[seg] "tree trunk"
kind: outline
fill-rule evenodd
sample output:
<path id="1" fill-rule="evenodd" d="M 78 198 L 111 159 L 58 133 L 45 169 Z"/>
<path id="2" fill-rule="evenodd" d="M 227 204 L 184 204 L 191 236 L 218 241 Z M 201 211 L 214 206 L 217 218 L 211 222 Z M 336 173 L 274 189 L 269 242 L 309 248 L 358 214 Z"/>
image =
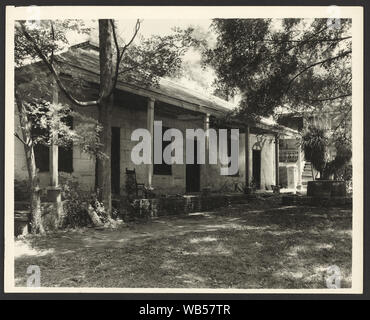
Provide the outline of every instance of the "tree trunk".
<path id="1" fill-rule="evenodd" d="M 29 183 L 31 195 L 30 196 L 30 213 L 31 233 L 44 233 L 44 229 L 42 224 L 41 211 L 41 202 L 39 180 L 37 175 L 37 171 L 35 159 L 34 149 L 32 143 L 31 128 L 31 124 L 28 118 L 26 111 L 22 102 L 20 98 L 16 92 L 16 102 L 18 109 L 21 127 L 24 148 L 26 157 L 27 167 L 29 179 Z"/>
<path id="2" fill-rule="evenodd" d="M 34 151 L 32 146 L 28 151 L 28 157 L 26 151 L 27 165 L 29 176 L 29 180 L 31 188 L 31 198 L 30 202 L 31 206 L 31 233 L 44 233 L 44 230 L 42 222 L 41 211 L 41 202 L 40 191 L 41 191 L 37 174 Z"/>
<path id="3" fill-rule="evenodd" d="M 98 107 L 99 111 L 99 121 L 103 128 L 100 137 L 100 141 L 102 144 L 102 151 L 107 157 L 97 159 L 97 187 L 99 190 L 99 200 L 103 202 L 104 206 L 109 217 L 111 216 L 112 207 L 111 200 L 111 163 L 110 159 L 111 155 L 111 121 L 113 105 L 113 93 L 109 96 L 113 83 L 114 70 L 113 65 L 112 36 L 112 29 L 108 19 L 101 19 L 99 22 L 99 37 L 100 59 L 100 95 L 102 98 L 101 102 Z"/>
<path id="4" fill-rule="evenodd" d="M 103 130 L 100 133 L 100 142 L 102 143 L 102 147 L 101 151 L 110 158 L 103 157 L 105 158 L 99 157 L 97 159 L 97 184 L 99 200 L 103 203 L 106 210 L 108 216 L 111 216 L 111 209 L 112 211 L 111 202 L 111 163 L 110 159 L 111 155 L 111 121 L 112 103 L 108 101 L 105 105 L 99 105 L 99 123 L 103 126 Z"/>

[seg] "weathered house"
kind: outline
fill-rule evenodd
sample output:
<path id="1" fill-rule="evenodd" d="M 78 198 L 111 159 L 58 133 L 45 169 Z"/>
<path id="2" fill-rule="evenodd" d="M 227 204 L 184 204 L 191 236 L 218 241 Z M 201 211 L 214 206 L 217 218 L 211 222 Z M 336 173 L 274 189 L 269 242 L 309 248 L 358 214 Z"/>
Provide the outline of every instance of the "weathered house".
<path id="1" fill-rule="evenodd" d="M 112 191 L 117 194 L 124 194 L 125 190 L 126 169 L 136 169 L 137 181 L 154 187 L 155 193 L 180 194 L 198 192 L 205 188 L 215 191 L 232 191 L 237 187 L 253 181 L 258 188 L 271 190 L 271 186 L 279 184 L 279 139 L 295 139 L 297 131 L 264 119 L 247 130 L 243 124 L 239 125 L 240 130 L 239 153 L 239 172 L 232 176 L 220 176 L 220 164 L 210 165 L 183 164 L 166 165 L 135 165 L 130 158 L 132 148 L 138 143 L 131 140 L 131 133 L 138 128 L 146 128 L 152 133 L 154 120 L 161 120 L 164 127 L 179 129 L 185 135 L 185 129 L 198 128 L 206 129 L 212 126 L 213 120 L 223 116 L 235 106 L 214 96 L 206 96 L 169 80 L 161 79 L 159 87 L 149 88 L 139 86 L 119 79 L 114 94 L 114 105 L 112 117 Z M 66 52 L 57 57 L 65 65 L 64 72 L 59 76 L 73 88 L 73 74 L 77 74 L 85 79 L 86 83 L 76 93 L 81 100 L 96 97 L 98 92 L 99 74 L 99 62 L 97 48 L 87 42 L 81 45 L 72 47 Z M 93 189 L 95 185 L 95 159 L 74 146 L 72 150 L 59 150 L 59 171 L 65 171 L 73 174 L 86 189 Z M 48 151 L 43 147 L 36 149 L 41 186 L 47 186 L 50 180 Z M 15 138 L 15 179 L 26 179 L 27 171 L 23 145 Z M 41 61 L 15 70 L 17 82 L 26 85 L 31 82 L 36 70 L 46 70 Z M 73 107 L 78 111 L 97 119 L 97 107 Z M 297 172 L 301 172 L 301 159 L 296 158 L 293 162 Z M 72 103 L 60 92 L 58 98 L 60 103 L 70 104 Z M 19 117 L 15 116 L 15 128 L 19 127 Z M 300 174 L 297 174 L 293 186 L 298 184 Z M 53 90 L 51 85 L 45 91 Z"/>

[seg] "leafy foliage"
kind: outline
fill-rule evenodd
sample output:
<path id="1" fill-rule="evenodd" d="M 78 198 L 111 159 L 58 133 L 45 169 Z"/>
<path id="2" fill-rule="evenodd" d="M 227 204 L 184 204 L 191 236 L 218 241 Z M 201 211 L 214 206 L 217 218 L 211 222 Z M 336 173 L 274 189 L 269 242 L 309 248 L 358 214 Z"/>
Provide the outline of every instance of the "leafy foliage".
<path id="1" fill-rule="evenodd" d="M 138 21 L 131 40 L 127 44 L 120 38 L 116 24 L 112 21 L 112 26 L 114 26 L 115 49 L 116 59 L 114 63 L 118 64 L 117 73 L 121 79 L 147 86 L 157 86 L 160 78 L 169 75 L 173 77 L 181 75 L 182 65 L 182 58 L 189 48 L 199 46 L 201 41 L 197 37 L 193 36 L 194 28 L 190 27 L 186 29 L 174 28 L 172 33 L 164 36 L 154 35 L 147 38 L 142 37 L 139 32 L 142 21 Z M 32 24 L 28 21 L 19 21 L 33 40 L 42 53 L 46 56 L 48 62 L 60 71 L 64 71 L 65 66 L 58 63 L 58 59 L 54 59 L 55 53 L 68 49 L 69 43 L 66 33 L 73 31 L 79 34 L 85 34 L 92 33 L 93 29 L 86 27 L 84 21 L 78 20 L 62 20 L 58 21 L 46 20 L 42 20 Z M 35 48 L 25 36 L 20 27 L 15 29 L 15 58 L 17 66 L 21 66 L 28 62 L 32 62 L 40 59 L 40 55 Z M 79 84 L 85 80 L 76 73 L 72 75 L 73 81 Z M 73 93 L 73 87 L 67 88 Z"/>
<path id="2" fill-rule="evenodd" d="M 325 130 L 321 128 L 314 127 L 310 127 L 307 132 L 303 135 L 302 140 L 302 147 L 304 151 L 306 159 L 310 161 L 315 169 L 322 173 L 325 168 L 326 164 L 328 160 L 328 151 L 329 139 Z"/>
<path id="3" fill-rule="evenodd" d="M 26 21 L 18 21 L 25 24 L 29 33 L 35 40 L 37 44 L 47 56 L 48 56 L 52 59 L 53 55 L 59 51 L 65 49 L 69 43 L 66 34 L 67 32 L 75 32 L 82 35 L 90 32 L 90 28 L 86 26 L 83 20 L 78 20 L 69 19 L 65 20 L 48 20 Z M 30 62 L 34 62 L 40 58 L 37 53 L 29 42 L 25 37 L 23 33 L 16 28 L 14 53 L 15 57 L 15 65 L 19 67 Z"/>
<path id="4" fill-rule="evenodd" d="M 99 140 L 99 134 L 104 128 L 91 118 L 84 116 L 68 106 L 60 104 L 54 105 L 48 102 L 52 99 L 45 89 L 49 84 L 50 79 L 46 73 L 38 71 L 31 74 L 22 74 L 17 81 L 17 88 L 27 105 L 27 111 L 31 117 L 34 126 L 49 131 L 43 136 L 34 137 L 34 143 L 42 143 L 50 146 L 51 138 L 57 137 L 55 143 L 62 146 L 69 145 L 71 141 L 76 145 L 80 146 L 84 152 L 95 154 L 102 157 L 108 156 L 99 151 L 101 144 Z M 170 74 L 173 76 L 180 73 L 182 62 L 181 58 L 189 47 L 198 45 L 200 41 L 195 39 L 192 35 L 194 29 L 174 29 L 172 34 L 164 36 L 153 36 L 146 39 L 138 35 L 141 21 L 137 22 L 136 29 L 130 42 L 126 43 L 117 36 L 115 23 L 111 20 L 116 47 L 114 52 L 118 55 L 115 62 L 117 67 L 117 75 L 122 80 L 140 83 L 141 85 L 154 86 L 158 85 L 160 77 Z M 41 59 L 40 53 L 46 57 L 45 63 L 51 65 L 57 70 L 57 74 L 66 72 L 72 76 L 69 84 L 59 79 L 67 91 L 74 94 L 77 90 L 82 88 L 87 81 L 73 69 L 60 62 L 56 54 L 68 48 L 69 43 L 67 33 L 72 31 L 80 35 L 86 34 L 92 31 L 82 20 L 42 20 L 37 22 L 19 21 L 15 31 L 15 55 L 16 65 L 20 66 Z M 72 130 L 62 121 L 65 116 L 71 116 L 80 124 Z M 135 38 L 141 40 L 134 43 Z"/>
<path id="5" fill-rule="evenodd" d="M 35 102 L 30 103 L 23 101 L 28 118 L 31 119 L 33 129 L 32 134 L 32 145 L 41 144 L 50 146 L 52 142 L 61 147 L 70 147 L 73 145 L 79 147 L 84 152 L 94 155 L 105 157 L 106 155 L 102 154 L 100 150 L 101 142 L 100 144 L 99 133 L 102 129 L 101 125 L 94 119 L 73 110 L 67 105 L 50 103 L 49 101 L 42 100 L 37 103 Z M 69 124 L 67 118 L 71 116 L 76 124 L 73 129 Z"/>
<path id="6" fill-rule="evenodd" d="M 88 213 L 88 207 L 90 204 L 103 224 L 111 222 L 101 201 L 98 200 L 98 194 L 90 191 L 87 191 L 81 186 L 76 177 L 71 175 L 60 173 L 59 176 L 62 189 L 62 198 L 64 201 L 64 210 L 65 214 L 63 227 L 84 227 L 92 224 L 91 219 Z"/>
<path id="7" fill-rule="evenodd" d="M 193 46 L 197 46 L 200 42 L 192 36 L 194 29 L 190 27 L 186 29 L 174 29 L 172 34 L 163 36 L 155 35 L 148 38 L 139 37 L 139 42 L 133 44 L 128 48 L 126 53 L 121 62 L 119 73 L 126 81 L 138 83 L 148 86 L 157 86 L 161 77 L 169 75 L 173 77 L 180 76 L 182 69 L 182 58 L 188 49 Z"/>
<path id="8" fill-rule="evenodd" d="M 312 126 L 303 134 L 302 141 L 302 147 L 305 153 L 306 159 L 310 161 L 316 170 L 320 172 L 321 178 L 327 179 L 334 174 L 334 178 L 347 181 L 352 179 L 351 167 L 350 163 L 352 156 L 351 146 L 345 141 L 336 140 L 334 143 L 336 151 L 336 155 L 334 159 L 329 159 L 329 148 L 333 143 L 330 136 L 328 135 L 328 131 L 322 128 Z"/>
<path id="9" fill-rule="evenodd" d="M 214 68 L 217 75 L 215 83 L 217 93 L 225 97 L 231 97 L 238 93 L 242 94 L 242 100 L 239 107 L 238 115 L 252 120 L 261 116 L 276 115 L 280 108 L 294 112 L 306 110 L 313 111 L 322 111 L 333 108 L 341 112 L 343 116 L 350 117 L 351 102 L 351 39 L 350 33 L 351 21 L 347 19 L 340 19 L 340 25 L 335 27 L 328 25 L 328 19 L 214 19 L 212 27 L 217 36 L 216 45 L 203 47 L 203 63 Z"/>
<path id="10" fill-rule="evenodd" d="M 64 200 L 64 212 L 63 227 L 80 227 L 87 226 L 91 224 L 91 220 L 88 214 L 87 208 L 87 204 L 90 200 L 91 196 L 89 192 L 87 192 L 81 188 L 79 183 L 77 179 L 69 174 L 59 173 L 60 185 L 62 189 L 62 200 Z"/>

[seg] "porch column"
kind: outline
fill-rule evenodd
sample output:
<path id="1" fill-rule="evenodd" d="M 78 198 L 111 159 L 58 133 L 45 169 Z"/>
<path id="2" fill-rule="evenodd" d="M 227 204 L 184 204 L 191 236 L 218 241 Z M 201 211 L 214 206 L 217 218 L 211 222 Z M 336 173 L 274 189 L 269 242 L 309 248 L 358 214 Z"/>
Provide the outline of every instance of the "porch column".
<path id="1" fill-rule="evenodd" d="M 58 145 L 54 144 L 55 136 L 57 133 L 54 132 L 52 137 L 51 138 L 51 144 L 49 150 L 49 162 L 50 182 L 50 186 L 53 187 L 57 187 L 58 185 Z M 58 104 L 59 97 L 57 84 L 56 83 L 54 79 L 53 78 L 52 85 L 52 103 L 54 104 Z"/>
<path id="2" fill-rule="evenodd" d="M 61 189 L 59 185 L 58 176 L 58 146 L 54 142 L 57 137 L 58 132 L 54 134 L 51 138 L 51 144 L 49 148 L 49 165 L 50 183 L 47 189 L 47 195 L 48 201 L 54 203 L 54 214 L 55 218 L 54 223 L 54 227 L 57 228 L 59 227 L 60 219 L 63 215 L 63 208 L 61 198 Z M 57 105 L 59 101 L 58 86 L 54 78 L 51 79 L 52 87 L 52 103 Z"/>
<path id="3" fill-rule="evenodd" d="M 302 152 L 300 144 L 298 147 L 298 171 L 297 188 L 299 190 L 301 190 L 302 186 Z"/>
<path id="4" fill-rule="evenodd" d="M 279 186 L 279 138 L 277 134 L 275 137 L 275 163 L 276 179 L 276 183 L 275 181 L 276 186 Z"/>
<path id="5" fill-rule="evenodd" d="M 54 142 L 57 137 L 56 138 L 57 133 L 55 132 L 54 132 L 51 138 L 51 142 L 49 150 L 49 162 L 50 182 L 50 186 L 53 187 L 57 187 L 58 185 L 58 158 L 59 150 L 58 145 L 54 144 Z M 57 104 L 59 99 L 57 85 L 54 80 L 53 87 L 53 104 Z"/>
<path id="6" fill-rule="evenodd" d="M 210 113 L 209 115 L 208 113 L 204 115 L 203 122 L 203 128 L 206 134 L 205 137 L 205 161 L 203 179 L 204 177 L 204 187 L 208 188 L 208 172 L 207 167 L 209 164 L 209 133 L 210 123 L 209 125 L 210 117 Z"/>
<path id="7" fill-rule="evenodd" d="M 250 165 L 249 158 L 249 148 L 250 132 L 250 128 L 247 124 L 245 127 L 245 181 L 246 191 L 250 184 L 249 165 Z"/>
<path id="8" fill-rule="evenodd" d="M 153 167 L 153 153 L 154 155 L 153 144 L 154 124 L 154 109 L 155 99 L 153 98 L 148 98 L 147 113 L 147 128 L 150 133 L 151 137 L 151 163 L 147 165 L 148 171 L 147 169 L 148 187 L 152 187 Z"/>

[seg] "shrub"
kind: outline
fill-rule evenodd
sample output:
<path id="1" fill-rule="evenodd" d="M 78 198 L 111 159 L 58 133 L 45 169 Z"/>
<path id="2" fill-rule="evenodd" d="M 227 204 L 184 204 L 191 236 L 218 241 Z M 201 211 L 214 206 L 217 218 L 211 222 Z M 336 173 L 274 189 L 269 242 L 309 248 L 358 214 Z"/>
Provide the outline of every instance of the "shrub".
<path id="1" fill-rule="evenodd" d="M 61 189 L 62 199 L 64 202 L 64 217 L 62 227 L 70 227 L 74 228 L 87 226 L 91 224 L 91 220 L 87 210 L 88 204 L 91 200 L 92 196 L 91 192 L 88 192 L 82 189 L 76 177 L 65 173 L 60 173 L 59 177 Z"/>
<path id="2" fill-rule="evenodd" d="M 64 217 L 62 227 L 84 227 L 92 224 L 92 220 L 88 211 L 88 207 L 91 206 L 100 220 L 102 224 L 107 224 L 111 222 L 107 215 L 103 204 L 98 199 L 98 194 L 90 191 L 83 190 L 80 185 L 76 177 L 68 174 L 61 173 L 59 174 L 61 189 L 62 187 L 62 200 L 64 200 Z"/>
<path id="3" fill-rule="evenodd" d="M 337 180 L 341 180 L 346 182 L 346 187 L 347 193 L 351 194 L 353 192 L 352 177 L 352 164 L 350 163 L 348 163 L 345 165 L 337 171 L 336 176 L 336 178 Z"/>
<path id="4" fill-rule="evenodd" d="M 302 138 L 302 147 L 304 151 L 306 159 L 310 161 L 315 169 L 320 172 L 320 176 L 322 177 L 323 172 L 325 168 L 328 158 L 328 138 L 325 129 L 313 127 L 309 127 L 307 131 L 304 134 Z"/>
<path id="5" fill-rule="evenodd" d="M 352 152 L 351 145 L 346 141 L 339 139 L 334 140 L 333 135 L 330 139 L 327 129 L 314 127 L 310 126 L 304 134 L 302 138 L 302 147 L 305 153 L 305 158 L 310 161 L 315 169 L 320 172 L 320 179 L 328 179 L 333 176 L 336 179 L 340 179 L 339 177 L 346 166 L 349 164 L 352 157 Z M 334 146 L 336 150 L 336 155 L 334 159 L 329 159 L 329 150 L 330 146 Z"/>

